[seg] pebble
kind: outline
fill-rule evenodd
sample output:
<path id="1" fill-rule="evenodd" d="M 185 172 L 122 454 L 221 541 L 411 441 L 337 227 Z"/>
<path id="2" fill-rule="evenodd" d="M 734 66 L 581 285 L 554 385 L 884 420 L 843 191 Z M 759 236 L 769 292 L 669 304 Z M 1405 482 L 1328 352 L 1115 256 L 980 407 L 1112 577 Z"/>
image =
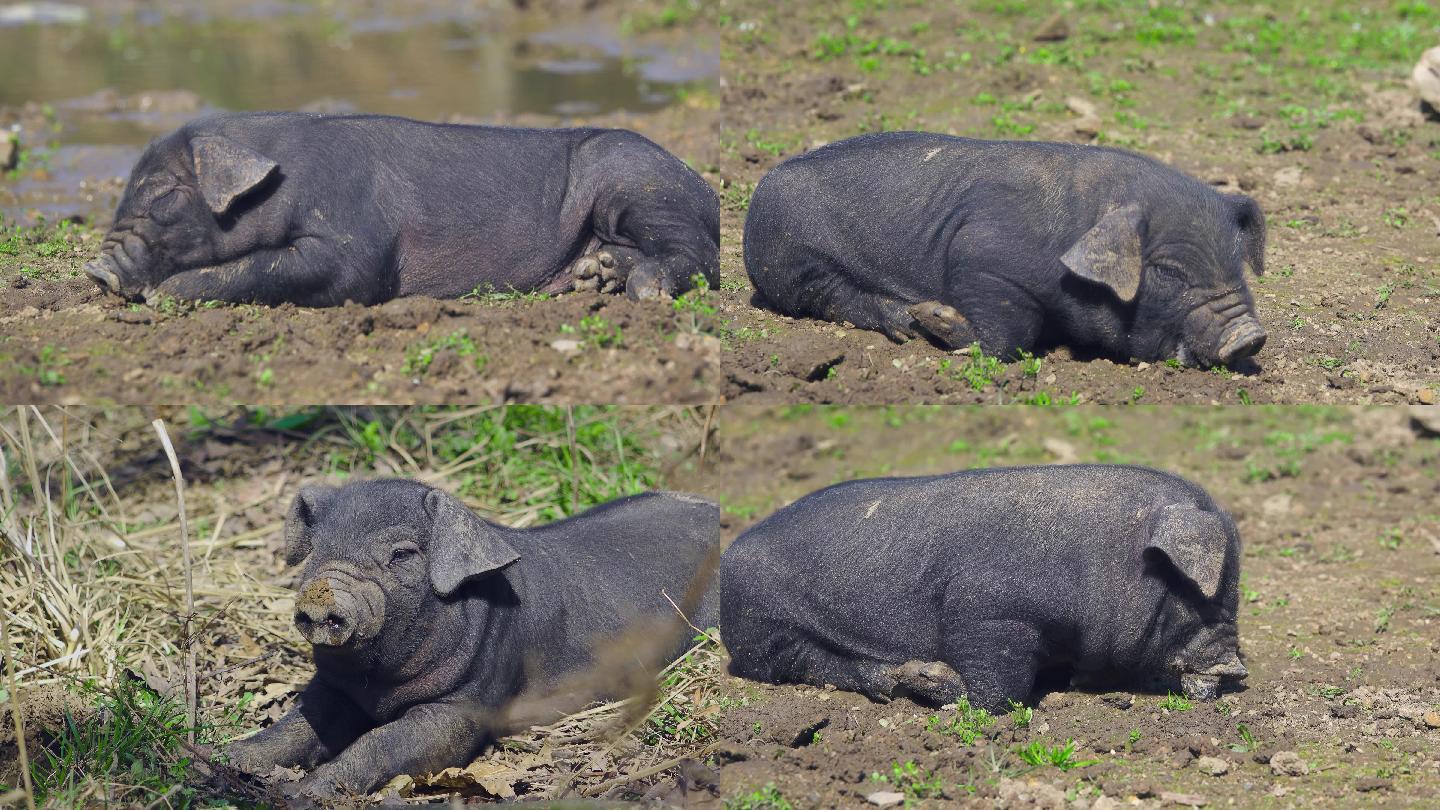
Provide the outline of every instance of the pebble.
<path id="1" fill-rule="evenodd" d="M 1440 109 L 1440 46 L 1426 50 L 1412 72 L 1412 79 L 1419 96 L 1436 109 Z"/>
<path id="2" fill-rule="evenodd" d="M 882 791 L 869 794 L 866 798 L 869 803 L 881 807 L 889 807 L 903 802 L 905 798 L 904 793 Z"/>
<path id="3" fill-rule="evenodd" d="M 1203 756 L 1197 760 L 1196 767 L 1202 772 L 1212 776 L 1221 776 L 1228 772 L 1230 768 L 1230 764 L 1225 760 L 1217 757 Z"/>
<path id="4" fill-rule="evenodd" d="M 1431 711 L 1425 713 L 1422 718 L 1425 725 L 1432 729 L 1440 729 L 1440 712 Z"/>
<path id="5" fill-rule="evenodd" d="M 550 344 L 552 348 L 564 354 L 570 354 L 578 351 L 581 343 L 577 340 L 568 338 L 562 338 L 554 341 Z"/>
<path id="6" fill-rule="evenodd" d="M 1293 751 L 1280 751 L 1271 756 L 1270 761 L 1271 771 L 1278 776 L 1290 776 L 1295 777 L 1309 775 L 1309 765 Z"/>

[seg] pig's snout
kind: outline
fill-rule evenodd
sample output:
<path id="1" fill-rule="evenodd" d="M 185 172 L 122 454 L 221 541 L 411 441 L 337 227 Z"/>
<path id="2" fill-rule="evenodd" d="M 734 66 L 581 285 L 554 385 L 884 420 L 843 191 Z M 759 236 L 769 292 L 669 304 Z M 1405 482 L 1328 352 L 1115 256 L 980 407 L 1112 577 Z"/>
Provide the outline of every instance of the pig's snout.
<path id="1" fill-rule="evenodd" d="M 1248 677 L 1248 671 L 1238 657 L 1233 657 L 1228 660 L 1205 669 L 1199 674 L 1234 679 L 1243 679 Z"/>
<path id="2" fill-rule="evenodd" d="M 1221 364 L 1229 366 L 1242 359 L 1253 356 L 1259 352 L 1266 342 L 1267 336 L 1263 328 L 1253 315 L 1244 315 L 1232 322 L 1222 334 L 1221 343 L 1217 352 L 1217 358 Z"/>
<path id="3" fill-rule="evenodd" d="M 108 255 L 102 255 L 83 266 L 85 271 L 102 289 L 108 292 L 119 292 L 121 286 L 119 276 L 115 271 L 114 262 Z"/>
<path id="4" fill-rule="evenodd" d="M 337 573 L 329 573 L 318 576 L 303 586 L 296 601 L 295 618 L 296 627 L 309 642 L 317 647 L 340 648 L 360 644 L 374 637 L 383 621 L 380 594 L 374 586 Z M 373 595 L 367 590 L 376 590 Z"/>

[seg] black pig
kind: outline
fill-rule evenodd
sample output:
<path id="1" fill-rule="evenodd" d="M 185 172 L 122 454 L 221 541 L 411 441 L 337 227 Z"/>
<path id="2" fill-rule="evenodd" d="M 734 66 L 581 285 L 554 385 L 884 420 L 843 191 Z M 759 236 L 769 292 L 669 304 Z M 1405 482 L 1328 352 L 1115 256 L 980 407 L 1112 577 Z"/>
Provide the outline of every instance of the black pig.
<path id="1" fill-rule="evenodd" d="M 1236 626 L 1241 541 L 1234 525 L 1202 489 L 1176 476 L 1136 466 L 1080 465 L 979 470 L 939 476 L 848 481 L 808 495 L 749 529 L 726 550 L 721 561 L 721 631 L 736 675 L 768 682 L 829 684 L 883 701 L 903 694 L 938 705 L 966 696 L 972 704 L 994 712 L 1029 697 L 1040 669 L 1068 665 L 1081 681 L 1174 679 L 1196 697 L 1214 697 L 1221 677 L 1243 678 Z"/>
<path id="2" fill-rule="evenodd" d="M 316 675 L 299 696 L 299 706 L 273 725 L 228 747 L 229 758 L 245 770 L 267 775 L 276 765 L 312 769 L 294 791 L 311 798 L 366 793 L 401 773 L 418 774 L 468 763 L 489 740 L 488 713 L 523 692 L 533 693 L 592 662 L 596 643 L 617 637 L 633 622 L 647 616 L 673 616 L 694 579 L 711 576 L 703 567 L 718 544 L 718 510 L 714 502 L 675 493 L 652 493 L 615 500 L 569 519 L 522 531 L 483 521 L 446 492 L 412 481 L 392 479 L 357 483 L 340 488 L 305 486 L 294 500 L 286 522 L 286 560 L 305 564 L 296 602 L 295 625 L 312 645 Z M 717 612 L 715 588 L 709 587 L 690 621 L 700 627 L 714 626 Z M 688 635 L 675 637 L 674 653 L 683 651 Z"/>
<path id="3" fill-rule="evenodd" d="M 134 168 L 99 256 L 85 267 L 101 286 L 130 298 L 166 295 L 182 299 L 318 306 L 380 302 L 410 294 L 453 298 L 478 289 L 555 292 L 577 288 L 623 290 L 636 299 L 689 290 L 697 273 L 714 285 L 718 274 L 718 198 L 705 181 L 664 149 L 631 131 L 594 129 L 526 129 L 433 124 L 386 116 L 248 113 L 222 115 L 190 123 L 149 146 Z"/>
<path id="4" fill-rule="evenodd" d="M 1245 278 L 1245 269 L 1262 274 L 1266 224 L 1257 203 L 1245 195 L 1227 195 L 1149 158 L 1113 149 L 1058 143 L 982 141 L 927 133 L 898 132 L 854 137 L 788 160 L 764 176 L 751 198 L 744 234 L 744 260 L 759 302 L 785 314 L 816 317 L 883 332 L 896 341 L 923 335 L 952 350 L 978 342 L 987 353 L 1005 356 L 1061 345 L 1122 360 L 1178 359 L 1192 365 L 1231 364 L 1258 352 L 1265 340 Z"/>

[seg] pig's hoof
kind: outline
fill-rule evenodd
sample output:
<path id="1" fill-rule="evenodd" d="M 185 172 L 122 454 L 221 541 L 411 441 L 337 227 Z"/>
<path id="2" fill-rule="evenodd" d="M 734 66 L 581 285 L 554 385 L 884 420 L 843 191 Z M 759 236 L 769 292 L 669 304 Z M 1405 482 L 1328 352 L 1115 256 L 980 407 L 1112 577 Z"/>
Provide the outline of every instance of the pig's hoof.
<path id="1" fill-rule="evenodd" d="M 1181 683 L 1182 691 L 1193 700 L 1206 701 L 1213 701 L 1218 697 L 1220 680 L 1218 676 L 1189 673 L 1182 674 Z"/>
<path id="2" fill-rule="evenodd" d="M 912 305 L 908 311 L 919 329 L 945 346 L 952 349 L 967 347 L 975 341 L 974 331 L 963 315 L 953 307 L 936 301 L 930 301 Z"/>
<path id="3" fill-rule="evenodd" d="M 892 673 L 896 681 L 896 695 L 907 695 L 923 703 L 938 705 L 950 702 L 966 691 L 964 680 L 953 668 L 943 662 L 911 660 L 895 668 Z"/>
<path id="4" fill-rule="evenodd" d="M 571 267 L 570 273 L 573 279 L 573 288 L 578 291 L 597 291 L 607 293 L 618 293 L 624 288 L 615 257 L 610 252 L 602 250 L 592 254 L 587 254 L 579 258 Z"/>

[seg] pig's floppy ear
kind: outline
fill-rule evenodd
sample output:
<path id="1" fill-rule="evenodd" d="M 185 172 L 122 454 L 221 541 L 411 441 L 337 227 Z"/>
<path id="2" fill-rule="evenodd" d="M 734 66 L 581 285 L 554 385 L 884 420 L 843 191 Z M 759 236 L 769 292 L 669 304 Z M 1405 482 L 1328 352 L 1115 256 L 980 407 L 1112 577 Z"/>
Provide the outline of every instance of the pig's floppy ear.
<path id="1" fill-rule="evenodd" d="M 210 210 L 217 215 L 225 213 L 236 199 L 258 186 L 279 167 L 276 162 L 254 150 L 223 136 L 197 136 L 190 141 L 197 184 Z"/>
<path id="2" fill-rule="evenodd" d="M 310 554 L 313 548 L 313 531 L 316 515 L 322 504 L 330 498 L 336 490 L 332 487 L 320 485 L 308 485 L 301 488 L 292 503 L 285 522 L 285 561 L 287 566 L 294 566 L 304 561 Z"/>
<path id="3" fill-rule="evenodd" d="M 1207 599 L 1213 599 L 1219 593 L 1228 544 L 1228 534 L 1224 519 L 1220 514 L 1187 505 L 1170 505 L 1161 510 L 1153 526 L 1145 551 L 1162 554 L 1178 572 L 1197 586 Z"/>
<path id="4" fill-rule="evenodd" d="M 1242 249 L 1245 267 L 1257 276 L 1264 276 L 1264 254 L 1266 239 L 1266 221 L 1262 211 L 1254 199 L 1244 194 L 1227 195 L 1227 199 L 1235 213 L 1236 224 L 1240 231 Z"/>
<path id="5" fill-rule="evenodd" d="M 1122 301 L 1129 302 L 1134 300 L 1138 290 L 1142 268 L 1141 213 L 1137 205 L 1131 204 L 1108 213 L 1077 241 L 1061 258 L 1062 263 L 1075 275 L 1109 287 Z"/>
<path id="6" fill-rule="evenodd" d="M 518 560 L 520 555 L 502 537 L 495 527 L 482 520 L 456 499 L 443 491 L 431 489 L 425 496 L 425 509 L 432 519 L 431 539 L 428 551 L 430 576 L 433 588 L 439 596 L 448 596 L 469 579 L 493 572 Z"/>

